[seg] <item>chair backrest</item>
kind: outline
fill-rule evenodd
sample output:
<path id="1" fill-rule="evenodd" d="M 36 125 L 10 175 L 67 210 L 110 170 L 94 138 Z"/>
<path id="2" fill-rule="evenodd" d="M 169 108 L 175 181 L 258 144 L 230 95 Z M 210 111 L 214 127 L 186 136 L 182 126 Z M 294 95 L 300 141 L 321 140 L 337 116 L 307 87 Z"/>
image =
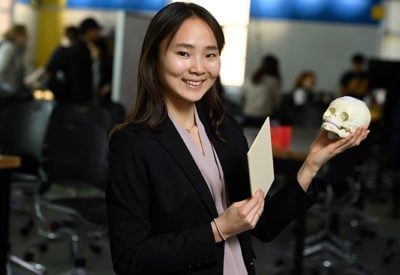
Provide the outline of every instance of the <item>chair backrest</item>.
<path id="1" fill-rule="evenodd" d="M 53 111 L 52 119 L 61 120 L 66 120 L 68 119 L 93 122 L 101 128 L 107 131 L 111 130 L 112 124 L 112 120 L 111 113 L 106 109 L 98 105 L 92 104 L 83 104 L 65 103 L 61 103 L 56 106 Z"/>
<path id="2" fill-rule="evenodd" d="M 58 110 L 54 112 L 50 120 L 46 137 L 46 141 L 47 173 L 50 184 L 55 181 L 60 184 L 65 183 L 76 185 L 80 185 L 84 183 L 101 189 L 105 188 L 108 175 L 107 155 L 108 149 L 108 141 L 107 130 L 101 127 L 96 120 L 89 117 L 71 116 L 66 115 Z"/>
<path id="3" fill-rule="evenodd" d="M 0 118 L 0 143 L 1 153 L 6 154 L 13 154 L 21 156 L 23 160 L 40 163 L 42 156 L 42 151 L 44 139 L 50 116 L 51 116 L 54 106 L 54 102 L 50 101 L 40 101 L 32 100 L 30 101 L 16 102 L 3 107 Z"/>

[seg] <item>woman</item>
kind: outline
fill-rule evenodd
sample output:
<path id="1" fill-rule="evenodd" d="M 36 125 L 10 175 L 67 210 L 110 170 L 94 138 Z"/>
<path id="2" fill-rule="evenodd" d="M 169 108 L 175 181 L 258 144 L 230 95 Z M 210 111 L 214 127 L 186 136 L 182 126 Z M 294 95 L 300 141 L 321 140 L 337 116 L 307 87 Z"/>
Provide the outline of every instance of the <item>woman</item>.
<path id="1" fill-rule="evenodd" d="M 27 88 L 24 83 L 24 78 L 26 73 L 25 52 L 28 36 L 27 30 L 25 26 L 20 24 L 14 24 L 4 35 L 4 41 L 1 42 L 0 51 L 0 96 L 12 96 L 14 97 L 25 96 L 28 92 Z"/>
<path id="2" fill-rule="evenodd" d="M 300 72 L 294 83 L 292 91 L 292 96 L 293 104 L 297 106 L 302 106 L 307 104 L 308 103 L 313 102 L 314 98 L 315 88 L 316 82 L 316 78 L 315 73 L 311 71 L 306 70 L 301 72 Z"/>
<path id="3" fill-rule="evenodd" d="M 277 117 L 281 125 L 289 125 L 310 128 L 320 128 L 322 121 L 322 116 L 329 104 L 327 105 L 317 96 L 315 92 L 316 77 L 313 71 L 303 70 L 305 71 L 300 72 L 295 81 L 292 90 L 288 93 L 283 95 L 279 109 L 277 112 Z"/>
<path id="4" fill-rule="evenodd" d="M 243 125 L 260 127 L 263 123 L 267 116 L 271 116 L 275 114 L 280 103 L 281 93 L 281 79 L 278 58 L 272 55 L 266 55 L 263 59 L 258 69 L 249 77 L 245 81 L 242 87 L 243 103 Z"/>
<path id="5" fill-rule="evenodd" d="M 220 56 L 224 43 L 223 31 L 217 21 L 203 8 L 194 4 L 175 2 L 160 10 L 150 22 L 143 43 L 139 66 L 138 94 L 134 107 L 126 121 L 112 131 L 110 143 L 110 181 L 107 193 L 111 250 L 114 270 L 118 274 L 255 274 L 251 234 L 263 241 L 268 241 L 278 234 L 284 227 L 314 203 L 310 186 L 312 179 L 323 163 L 341 151 L 359 144 L 368 134 L 367 129 L 361 128 L 348 138 L 332 143 L 324 133 L 316 140 L 307 159 L 293 182 L 272 197 L 266 196 L 260 189 L 251 195 L 246 156 L 248 146 L 240 127 L 232 118 L 225 117 L 215 84 L 220 70 Z"/>

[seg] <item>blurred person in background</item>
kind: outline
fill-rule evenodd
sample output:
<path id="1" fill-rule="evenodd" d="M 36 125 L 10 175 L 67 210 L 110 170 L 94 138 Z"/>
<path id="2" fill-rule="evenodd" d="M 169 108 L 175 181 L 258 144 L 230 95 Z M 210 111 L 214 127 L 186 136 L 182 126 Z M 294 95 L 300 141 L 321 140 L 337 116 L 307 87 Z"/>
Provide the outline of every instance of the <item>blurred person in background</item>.
<path id="1" fill-rule="evenodd" d="M 92 42 L 89 47 L 91 51 L 92 61 L 92 68 L 93 76 L 92 80 L 93 86 L 93 101 L 102 105 L 106 106 L 110 103 L 111 99 L 111 93 L 113 66 L 113 57 L 110 51 L 108 43 L 106 37 L 100 37 Z"/>
<path id="2" fill-rule="evenodd" d="M 301 70 L 299 73 L 294 82 L 293 87 L 290 92 L 283 95 L 277 116 L 280 124 L 287 125 L 309 127 L 319 127 L 322 122 L 322 115 L 325 110 L 326 105 L 317 94 L 316 89 L 317 78 L 315 72 L 308 70 Z"/>
<path id="3" fill-rule="evenodd" d="M 351 69 L 343 73 L 340 79 L 340 96 L 351 96 L 359 99 L 363 99 L 367 95 L 369 87 L 369 78 L 368 74 L 365 69 L 365 58 L 363 54 L 359 53 L 355 53 L 351 59 Z"/>
<path id="4" fill-rule="evenodd" d="M 264 121 L 266 117 L 274 114 L 279 104 L 281 96 L 281 78 L 279 62 L 278 58 L 273 55 L 266 55 L 262 60 L 260 65 L 250 76 L 246 78 L 241 90 L 243 98 L 243 106 L 242 111 L 243 119 L 242 126 L 251 126 L 260 127 Z"/>
<path id="5" fill-rule="evenodd" d="M 305 71 L 301 71 L 297 77 L 293 86 L 292 92 L 293 104 L 299 106 L 307 104 L 309 102 L 313 102 L 315 96 L 316 76 L 314 72 L 309 70 L 303 70 Z"/>
<path id="6" fill-rule="evenodd" d="M 19 24 L 15 24 L 7 31 L 5 33 L 3 37 L 4 39 L 0 45 L 0 96 L 4 98 L 14 98 L 21 99 L 29 96 L 29 91 L 24 83 L 24 79 L 26 72 L 26 62 L 25 57 L 26 47 L 28 40 L 28 34 L 25 25 Z"/>
<path id="7" fill-rule="evenodd" d="M 100 37 L 101 26 L 99 24 L 94 18 L 88 17 L 81 21 L 79 28 L 79 39 L 72 45 L 68 51 L 67 74 L 67 80 L 69 83 L 68 87 L 69 89 L 67 94 L 65 100 L 69 102 L 86 104 L 93 101 L 93 76 L 92 67 L 93 63 L 92 54 L 90 49 L 92 46 L 94 41 Z"/>
<path id="8" fill-rule="evenodd" d="M 68 93 L 67 69 L 68 55 L 68 49 L 79 39 L 79 32 L 77 27 L 70 25 L 64 28 L 64 32 L 60 42 L 52 52 L 49 59 L 44 67 L 38 67 L 35 71 L 25 78 L 25 83 L 31 87 L 39 89 L 49 89 L 53 93 L 55 98 L 58 102 L 62 102 Z"/>
<path id="9" fill-rule="evenodd" d="M 47 87 L 54 93 L 56 100 L 61 101 L 65 98 L 68 91 L 68 86 L 66 76 L 66 71 L 68 51 L 73 44 L 78 40 L 79 36 L 79 31 L 77 27 L 73 26 L 67 26 L 64 31 L 64 34 L 59 45 L 55 49 L 51 55 L 46 65 L 46 69 Z"/>

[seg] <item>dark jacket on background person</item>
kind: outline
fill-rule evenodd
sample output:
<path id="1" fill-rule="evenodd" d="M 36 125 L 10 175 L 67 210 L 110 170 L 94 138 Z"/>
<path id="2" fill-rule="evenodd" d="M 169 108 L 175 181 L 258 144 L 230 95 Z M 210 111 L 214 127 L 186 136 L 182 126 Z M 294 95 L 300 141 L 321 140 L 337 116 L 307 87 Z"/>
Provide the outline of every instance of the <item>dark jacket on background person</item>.
<path id="1" fill-rule="evenodd" d="M 67 70 L 67 76 L 69 84 L 69 90 L 66 96 L 66 101 L 72 101 L 78 103 L 87 103 L 91 101 L 93 97 L 92 92 L 92 60 L 90 51 L 86 44 L 81 40 L 79 40 L 73 44 L 68 51 Z"/>
<path id="2" fill-rule="evenodd" d="M 69 47 L 67 47 L 60 45 L 53 51 L 47 64 L 46 65 L 46 71 L 51 74 L 49 78 L 47 83 L 47 87 L 53 92 L 56 100 L 60 102 L 65 100 L 68 96 L 69 86 L 69 73 L 67 69 L 68 63 L 68 53 Z"/>
<path id="3" fill-rule="evenodd" d="M 106 194 L 110 221 L 113 225 L 110 232 L 112 256 L 116 273 L 120 275 L 143 274 L 197 274 L 208 275 L 223 274 L 224 242 L 216 245 L 210 224 L 213 218 L 218 216 L 214 201 L 202 175 L 171 120 L 167 118 L 164 123 L 154 130 L 131 125 L 115 133 L 110 140 L 110 173 L 112 177 Z M 251 234 L 262 241 L 268 241 L 274 238 L 283 228 L 309 208 L 315 201 L 313 197 L 305 193 L 294 178 L 273 195 L 267 194 L 263 214 L 255 229 L 238 235 L 245 264 L 249 274 L 255 274 L 254 261 L 255 257 L 251 242 Z M 222 128 L 227 140 L 223 142 L 211 134 L 209 123 L 199 112 L 200 118 L 205 126 L 207 134 L 219 157 L 224 174 L 228 199 L 228 204 L 248 198 L 251 194 L 248 172 L 247 155 L 248 145 L 240 126 L 232 118 L 226 118 Z"/>

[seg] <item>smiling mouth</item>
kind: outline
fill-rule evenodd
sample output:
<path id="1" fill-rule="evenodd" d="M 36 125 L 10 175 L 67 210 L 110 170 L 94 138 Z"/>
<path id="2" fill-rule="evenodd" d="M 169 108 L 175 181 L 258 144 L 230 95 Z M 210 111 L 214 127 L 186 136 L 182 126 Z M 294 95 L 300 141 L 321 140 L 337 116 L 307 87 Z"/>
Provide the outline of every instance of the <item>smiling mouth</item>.
<path id="1" fill-rule="evenodd" d="M 198 87 L 196 86 L 200 86 L 203 81 L 191 81 L 187 80 L 184 82 L 191 86 Z"/>

